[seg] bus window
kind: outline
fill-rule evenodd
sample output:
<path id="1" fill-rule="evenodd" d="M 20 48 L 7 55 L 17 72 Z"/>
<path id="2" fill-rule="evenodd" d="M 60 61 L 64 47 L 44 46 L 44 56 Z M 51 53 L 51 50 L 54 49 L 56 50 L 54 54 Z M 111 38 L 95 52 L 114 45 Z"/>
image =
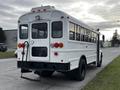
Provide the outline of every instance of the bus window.
<path id="1" fill-rule="evenodd" d="M 26 24 L 22 24 L 24 25 L 20 25 L 19 30 L 19 38 L 22 39 L 27 39 L 28 37 L 28 25 Z"/>
<path id="2" fill-rule="evenodd" d="M 84 35 L 83 40 L 85 43 L 87 40 L 87 30 L 84 28 L 83 27 L 84 32 L 83 37 Z"/>
<path id="3" fill-rule="evenodd" d="M 93 43 L 96 43 L 97 39 L 97 34 L 93 32 L 93 37 L 92 35 L 93 39 Z"/>
<path id="4" fill-rule="evenodd" d="M 81 26 L 79 26 L 79 30 L 80 36 L 80 42 L 81 40 Z"/>
<path id="5" fill-rule="evenodd" d="M 47 38 L 47 23 L 35 23 L 33 24 L 32 25 L 32 38 L 35 39 L 42 39 Z"/>
<path id="6" fill-rule="evenodd" d="M 71 40 L 75 40 L 75 31 L 74 26 L 75 24 L 70 22 L 69 25 L 69 39 Z"/>
<path id="7" fill-rule="evenodd" d="M 95 33 L 94 39 L 95 37 L 94 43 L 98 42 L 97 41 L 97 34 Z"/>
<path id="8" fill-rule="evenodd" d="M 78 25 L 76 25 L 76 40 L 79 41 L 80 41 L 80 30 Z"/>
<path id="9" fill-rule="evenodd" d="M 89 42 L 90 42 L 90 30 L 86 29 L 86 41 Z"/>
<path id="10" fill-rule="evenodd" d="M 92 32 L 90 30 L 89 38 L 89 42 L 93 41 L 92 40 Z"/>
<path id="11" fill-rule="evenodd" d="M 91 39 L 92 44 L 94 41 L 94 32 L 92 32 Z"/>
<path id="12" fill-rule="evenodd" d="M 32 47 L 32 56 L 37 57 L 47 57 L 47 51 L 48 53 L 47 47 Z"/>
<path id="13" fill-rule="evenodd" d="M 63 34 L 63 25 L 62 21 L 56 21 L 52 22 L 52 37 L 55 38 L 61 38 Z"/>
<path id="14" fill-rule="evenodd" d="M 81 41 L 84 41 L 84 33 L 85 33 L 83 28 L 81 26 Z"/>

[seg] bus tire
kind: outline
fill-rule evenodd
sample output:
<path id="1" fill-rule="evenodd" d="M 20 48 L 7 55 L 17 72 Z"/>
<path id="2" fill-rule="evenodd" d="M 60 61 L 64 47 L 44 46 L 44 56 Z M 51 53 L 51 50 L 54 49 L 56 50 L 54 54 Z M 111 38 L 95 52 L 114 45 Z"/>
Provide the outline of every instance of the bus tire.
<path id="1" fill-rule="evenodd" d="M 97 67 L 101 67 L 102 65 L 102 60 L 103 56 L 101 52 L 100 59 L 99 63 L 98 61 Z"/>
<path id="2" fill-rule="evenodd" d="M 75 71 L 74 75 L 75 73 L 75 79 L 79 81 L 85 80 L 84 79 L 86 74 L 87 64 L 85 58 L 82 58 L 80 61 L 79 66 Z"/>

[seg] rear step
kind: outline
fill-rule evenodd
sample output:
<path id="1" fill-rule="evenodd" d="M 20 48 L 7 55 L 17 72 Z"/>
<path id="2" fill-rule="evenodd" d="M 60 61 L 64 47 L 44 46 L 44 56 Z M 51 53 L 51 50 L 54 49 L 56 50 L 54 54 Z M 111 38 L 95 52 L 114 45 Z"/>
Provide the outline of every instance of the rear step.
<path id="1" fill-rule="evenodd" d="M 28 73 L 33 72 L 27 69 L 21 69 L 21 78 L 25 78 L 23 77 L 23 73 Z"/>
<path id="2" fill-rule="evenodd" d="M 27 69 L 21 69 L 21 73 L 26 73 L 33 72 Z"/>
<path id="3" fill-rule="evenodd" d="M 27 69 L 21 69 L 21 78 L 24 79 L 32 81 L 41 81 L 38 79 L 34 79 L 23 76 L 23 73 L 28 73 L 33 72 Z"/>

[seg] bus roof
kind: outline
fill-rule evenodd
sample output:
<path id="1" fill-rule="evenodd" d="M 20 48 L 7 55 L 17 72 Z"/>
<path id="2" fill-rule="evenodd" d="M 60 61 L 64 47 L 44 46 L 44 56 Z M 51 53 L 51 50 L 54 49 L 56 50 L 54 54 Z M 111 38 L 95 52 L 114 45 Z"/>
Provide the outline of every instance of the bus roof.
<path id="1" fill-rule="evenodd" d="M 93 31 L 97 33 L 99 33 L 92 28 L 86 24 L 79 20 L 69 15 L 62 11 L 58 10 L 56 10 L 54 6 L 42 6 L 40 7 L 36 7 L 31 9 L 31 12 L 29 12 L 23 15 L 19 18 L 19 22 L 20 21 L 24 20 L 23 21 L 25 20 L 31 22 L 32 20 L 33 19 L 28 17 L 30 17 L 38 15 L 43 14 L 43 17 L 48 17 L 47 18 L 47 19 L 51 19 L 52 17 L 61 16 L 68 18 L 68 20 L 72 22 L 80 25 L 80 26 Z M 46 16 L 45 15 L 46 12 Z"/>

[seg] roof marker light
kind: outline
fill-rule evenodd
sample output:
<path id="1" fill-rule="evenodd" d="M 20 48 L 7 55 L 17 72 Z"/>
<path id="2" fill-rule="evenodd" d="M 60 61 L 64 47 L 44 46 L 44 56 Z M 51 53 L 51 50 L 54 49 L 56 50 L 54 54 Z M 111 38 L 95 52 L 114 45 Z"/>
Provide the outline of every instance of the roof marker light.
<path id="1" fill-rule="evenodd" d="M 43 9 L 43 11 L 46 11 L 46 9 Z"/>
<path id="2" fill-rule="evenodd" d="M 39 8 L 38 12 L 42 11 L 40 10 Z"/>

